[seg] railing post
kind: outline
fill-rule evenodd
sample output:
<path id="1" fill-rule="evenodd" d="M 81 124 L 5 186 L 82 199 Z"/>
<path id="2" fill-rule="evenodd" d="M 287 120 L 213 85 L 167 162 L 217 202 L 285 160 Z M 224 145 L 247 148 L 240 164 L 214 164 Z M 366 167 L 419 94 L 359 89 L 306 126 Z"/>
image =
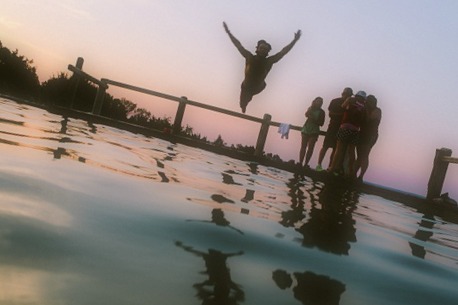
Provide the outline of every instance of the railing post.
<path id="1" fill-rule="evenodd" d="M 80 77 L 74 73 L 73 75 L 74 77 L 72 88 L 72 90 L 70 102 L 70 109 L 72 109 L 74 104 L 74 101 L 76 97 L 76 93 L 79 85 L 80 79 Z M 82 57 L 78 57 L 77 60 L 75 67 L 80 70 L 82 70 L 84 60 Z"/>
<path id="2" fill-rule="evenodd" d="M 257 157 L 263 156 L 262 155 L 264 151 L 264 148 L 266 141 L 272 117 L 270 114 L 264 114 L 263 121 L 261 125 L 257 141 L 254 155 Z"/>
<path id="3" fill-rule="evenodd" d="M 443 157 L 451 156 L 453 150 L 446 148 L 442 148 L 440 149 L 436 149 L 436 154 L 434 160 L 433 167 L 428 184 L 427 199 L 431 199 L 436 198 L 440 196 L 445 179 L 449 163 L 443 160 Z"/>
<path id="4" fill-rule="evenodd" d="M 172 134 L 176 135 L 181 131 L 182 123 L 187 102 L 187 97 L 183 96 L 179 102 L 179 103 L 175 118 L 172 131 Z"/>
<path id="5" fill-rule="evenodd" d="M 96 115 L 100 115 L 103 104 L 104 99 L 106 91 L 106 90 L 108 87 L 108 85 L 103 81 L 99 84 L 95 99 L 92 111 L 92 113 Z"/>

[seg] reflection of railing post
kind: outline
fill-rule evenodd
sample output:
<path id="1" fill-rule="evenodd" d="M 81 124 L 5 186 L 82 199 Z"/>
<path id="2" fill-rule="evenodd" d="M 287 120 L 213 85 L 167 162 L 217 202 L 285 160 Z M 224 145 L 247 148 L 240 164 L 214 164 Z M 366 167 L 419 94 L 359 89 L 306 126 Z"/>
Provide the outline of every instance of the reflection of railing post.
<path id="1" fill-rule="evenodd" d="M 175 136 L 176 135 L 181 131 L 182 123 L 187 102 L 187 97 L 185 97 L 183 96 L 179 102 L 179 105 L 176 114 L 173 126 L 172 132 Z"/>
<path id="2" fill-rule="evenodd" d="M 255 150 L 255 156 L 258 157 L 262 156 L 268 133 L 270 125 L 271 119 L 272 118 L 270 114 L 264 114 L 263 121 L 261 125 L 261 126 L 258 137 Z"/>
<path id="3" fill-rule="evenodd" d="M 74 101 L 76 97 L 76 93 L 79 85 L 80 80 L 80 76 L 79 76 L 74 73 L 73 74 L 74 79 L 73 82 L 72 91 L 70 101 L 70 109 L 72 109 L 74 104 Z M 77 60 L 75 67 L 80 70 L 82 70 L 84 60 L 82 57 L 78 57 Z"/>
<path id="4" fill-rule="evenodd" d="M 92 111 L 93 114 L 100 115 L 103 104 L 103 103 L 105 96 L 106 90 L 108 87 L 108 86 L 105 81 L 101 81 L 99 84 L 95 99 Z"/>
<path id="5" fill-rule="evenodd" d="M 451 149 L 445 148 L 436 149 L 436 153 L 433 165 L 433 167 L 428 184 L 428 188 L 427 197 L 428 199 L 432 199 L 440 196 L 445 179 L 449 163 L 448 161 L 443 160 L 443 157 L 450 157 L 452 153 Z"/>

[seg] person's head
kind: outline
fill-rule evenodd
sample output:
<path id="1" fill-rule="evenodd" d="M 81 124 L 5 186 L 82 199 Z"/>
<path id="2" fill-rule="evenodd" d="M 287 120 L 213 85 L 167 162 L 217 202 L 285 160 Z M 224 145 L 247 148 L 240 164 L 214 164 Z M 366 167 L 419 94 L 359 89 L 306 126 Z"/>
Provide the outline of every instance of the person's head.
<path id="1" fill-rule="evenodd" d="M 256 47 L 256 54 L 260 56 L 266 57 L 270 51 L 271 49 L 271 45 L 264 40 L 259 40 Z"/>
<path id="2" fill-rule="evenodd" d="M 373 95 L 368 95 L 366 99 L 366 107 L 369 109 L 375 109 L 377 106 L 377 100 L 375 96 Z"/>
<path id="3" fill-rule="evenodd" d="M 323 98 L 321 97 L 316 97 L 312 102 L 312 107 L 315 108 L 321 108 L 323 104 Z"/>
<path id="4" fill-rule="evenodd" d="M 343 99 L 344 100 L 348 99 L 347 98 L 352 96 L 353 95 L 353 91 L 352 88 L 348 87 L 347 87 L 342 91 L 341 95 Z"/>
<path id="5" fill-rule="evenodd" d="M 364 103 L 366 99 L 366 92 L 361 90 L 362 91 L 358 91 L 355 95 L 355 99 L 356 98 L 358 102 Z"/>

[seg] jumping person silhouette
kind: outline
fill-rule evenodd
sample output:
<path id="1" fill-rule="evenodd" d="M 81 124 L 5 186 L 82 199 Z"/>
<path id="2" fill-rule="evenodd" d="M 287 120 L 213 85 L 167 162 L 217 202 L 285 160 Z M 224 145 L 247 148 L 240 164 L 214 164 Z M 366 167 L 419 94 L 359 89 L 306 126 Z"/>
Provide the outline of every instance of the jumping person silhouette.
<path id="1" fill-rule="evenodd" d="M 233 36 L 225 22 L 223 22 L 224 29 L 229 36 L 232 42 L 245 59 L 246 60 L 245 67 L 245 76 L 241 86 L 240 105 L 243 113 L 245 113 L 247 105 L 252 99 L 254 95 L 258 94 L 264 90 L 266 86 L 265 78 L 271 69 L 274 63 L 276 63 L 288 53 L 299 39 L 301 35 L 301 30 L 298 30 L 294 35 L 293 41 L 283 48 L 281 51 L 274 55 L 268 56 L 272 46 L 264 40 L 259 40 L 256 47 L 255 55 L 243 47 L 239 40 Z"/>

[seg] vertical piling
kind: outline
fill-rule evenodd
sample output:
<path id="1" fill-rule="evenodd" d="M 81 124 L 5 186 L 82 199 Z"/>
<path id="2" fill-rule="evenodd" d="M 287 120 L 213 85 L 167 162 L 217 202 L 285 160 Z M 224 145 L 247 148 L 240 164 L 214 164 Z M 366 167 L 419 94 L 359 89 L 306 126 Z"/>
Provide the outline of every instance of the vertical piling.
<path id="1" fill-rule="evenodd" d="M 176 135 L 181 131 L 182 123 L 187 102 L 187 97 L 183 96 L 179 102 L 179 103 L 175 118 L 172 131 L 172 134 Z"/>
<path id="2" fill-rule="evenodd" d="M 80 77 L 74 73 L 73 76 L 74 77 L 72 87 L 72 91 L 70 101 L 70 106 L 69 104 L 70 109 L 72 109 L 74 104 L 74 101 L 76 97 L 76 93 L 80 82 Z M 75 67 L 80 70 L 82 70 L 84 60 L 82 57 L 78 57 L 77 60 Z"/>
<path id="3" fill-rule="evenodd" d="M 442 148 L 440 149 L 436 149 L 436 154 L 435 156 L 432 170 L 428 184 L 427 199 L 432 199 L 440 196 L 441 194 L 443 185 L 445 180 L 446 174 L 448 168 L 449 162 L 443 160 L 443 157 L 450 157 L 452 153 L 452 150 L 447 148 Z"/>
<path id="4" fill-rule="evenodd" d="M 103 104 L 103 103 L 105 96 L 106 90 L 108 87 L 108 85 L 102 80 L 99 84 L 95 99 L 93 106 L 92 113 L 96 115 L 100 115 Z"/>
<path id="5" fill-rule="evenodd" d="M 256 145 L 255 152 L 255 157 L 259 157 L 263 154 L 266 141 L 272 117 L 270 114 L 264 114 L 263 121 L 261 125 Z"/>

